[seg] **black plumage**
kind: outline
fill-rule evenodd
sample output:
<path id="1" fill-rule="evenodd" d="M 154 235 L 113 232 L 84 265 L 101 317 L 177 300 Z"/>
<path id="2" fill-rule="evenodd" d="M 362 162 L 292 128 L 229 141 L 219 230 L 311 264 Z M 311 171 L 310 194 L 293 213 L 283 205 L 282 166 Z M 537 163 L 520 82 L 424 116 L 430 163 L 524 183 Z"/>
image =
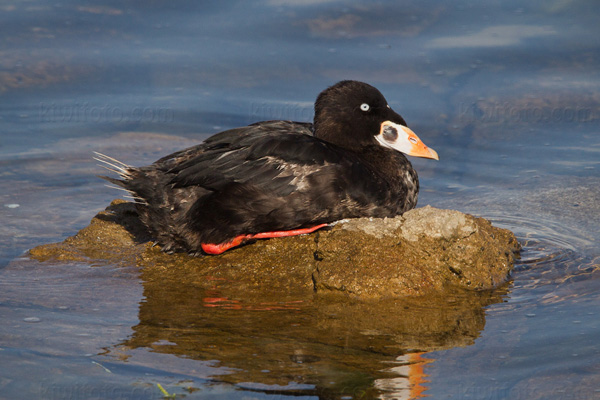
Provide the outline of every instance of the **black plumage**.
<path id="1" fill-rule="evenodd" d="M 201 144 L 169 155 L 148 166 L 135 168 L 101 155 L 100 159 L 118 169 L 122 179 L 102 177 L 132 192 L 137 202 L 141 219 L 165 251 L 199 252 L 204 244 L 226 243 L 241 235 L 306 228 L 347 218 L 360 217 L 392 217 L 415 207 L 419 188 L 417 174 L 403 154 L 377 141 L 374 137 L 384 131 L 382 123 L 386 121 L 406 126 L 404 120 L 388 106 L 387 102 L 378 90 L 362 82 L 342 81 L 321 93 L 315 102 L 315 124 L 285 121 L 266 121 L 218 133 Z M 384 137 L 389 138 L 389 128 Z"/>

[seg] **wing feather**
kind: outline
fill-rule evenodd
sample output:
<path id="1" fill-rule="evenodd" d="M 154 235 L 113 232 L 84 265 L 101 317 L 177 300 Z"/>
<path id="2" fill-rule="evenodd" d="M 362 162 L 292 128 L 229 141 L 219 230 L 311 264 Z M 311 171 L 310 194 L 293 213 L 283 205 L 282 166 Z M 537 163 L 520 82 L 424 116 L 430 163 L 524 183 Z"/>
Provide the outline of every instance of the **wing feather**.
<path id="1" fill-rule="evenodd" d="M 283 121 L 275 121 L 256 124 L 223 132 L 212 137 L 200 145 L 174 153 L 157 161 L 152 167 L 160 169 L 171 176 L 170 184 L 176 188 L 198 186 L 214 191 L 219 191 L 233 183 L 249 184 L 274 196 L 285 196 L 296 189 L 303 176 L 315 172 L 326 164 L 338 164 L 342 158 L 338 149 L 312 136 L 309 124 L 302 124 Z"/>

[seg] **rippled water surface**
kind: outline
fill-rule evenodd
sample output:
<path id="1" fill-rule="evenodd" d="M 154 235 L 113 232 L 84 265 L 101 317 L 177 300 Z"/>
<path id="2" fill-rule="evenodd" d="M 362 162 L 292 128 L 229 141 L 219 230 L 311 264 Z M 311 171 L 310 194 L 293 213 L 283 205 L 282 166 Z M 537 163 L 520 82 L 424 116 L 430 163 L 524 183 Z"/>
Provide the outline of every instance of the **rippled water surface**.
<path id="1" fill-rule="evenodd" d="M 160 398 L 173 394 L 181 398 L 289 398 L 480 399 L 600 399 L 600 107 L 600 9 L 597 2 L 584 0 L 449 2 L 378 2 L 273 0 L 250 2 L 45 2 L 0 2 L 0 399 Z M 261 299 L 242 293 L 233 299 L 181 282 L 155 282 L 134 266 L 34 262 L 26 257 L 26 249 L 72 236 L 119 194 L 103 186 L 91 153 L 98 150 L 135 165 L 152 162 L 161 156 L 196 143 L 218 131 L 266 119 L 312 120 L 312 101 L 321 90 L 341 79 L 359 79 L 377 86 L 418 135 L 440 154 L 441 161 L 413 160 L 421 180 L 420 203 L 481 215 L 515 232 L 524 248 L 509 285 L 491 293 L 457 293 L 454 297 L 373 305 L 287 295 Z"/>

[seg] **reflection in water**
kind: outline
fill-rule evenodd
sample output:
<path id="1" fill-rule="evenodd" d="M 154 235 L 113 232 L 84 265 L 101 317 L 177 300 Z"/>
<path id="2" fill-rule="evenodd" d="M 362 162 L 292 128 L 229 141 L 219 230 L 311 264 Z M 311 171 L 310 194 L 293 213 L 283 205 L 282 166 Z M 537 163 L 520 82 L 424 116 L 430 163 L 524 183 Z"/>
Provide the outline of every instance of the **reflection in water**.
<path id="1" fill-rule="evenodd" d="M 287 297 L 280 294 L 242 293 L 234 291 L 218 281 L 208 288 L 201 287 L 182 277 L 170 276 L 167 270 L 163 279 L 143 279 L 145 301 L 140 304 L 138 323 L 131 338 L 110 350 L 110 354 L 121 356 L 138 348 L 148 348 L 155 353 L 176 355 L 183 360 L 211 360 L 228 373 L 212 378 L 245 388 L 271 393 L 317 395 L 321 398 L 336 398 L 343 395 L 390 398 L 418 398 L 428 389 L 424 366 L 431 361 L 424 356 L 424 352 L 472 344 L 485 326 L 485 306 L 501 301 L 503 294 L 488 292 L 454 292 L 432 297 L 368 302 L 360 302 L 340 296 L 321 296 Z"/>
<path id="2" fill-rule="evenodd" d="M 425 365 L 434 360 L 423 357 L 423 353 L 409 353 L 411 354 L 402 355 L 396 358 L 399 365 L 388 370 L 388 371 L 397 375 L 398 377 L 377 379 L 374 386 L 381 392 L 381 398 L 385 400 L 403 400 L 416 399 L 426 397 L 425 393 L 427 389 L 428 377 L 424 370 Z"/>

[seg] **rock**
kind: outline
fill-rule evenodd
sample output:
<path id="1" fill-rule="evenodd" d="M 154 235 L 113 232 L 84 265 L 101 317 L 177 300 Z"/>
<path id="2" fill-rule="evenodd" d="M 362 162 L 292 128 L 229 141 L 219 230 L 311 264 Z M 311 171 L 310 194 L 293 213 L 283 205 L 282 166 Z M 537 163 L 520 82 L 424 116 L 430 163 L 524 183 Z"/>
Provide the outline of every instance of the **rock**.
<path id="1" fill-rule="evenodd" d="M 386 220 L 357 219 L 329 232 L 320 233 L 318 250 L 319 260 L 314 277 L 317 290 L 336 290 L 367 298 L 424 294 L 432 290 L 438 291 L 449 285 L 473 289 L 491 289 L 506 281 L 514 261 L 514 256 L 520 246 L 510 231 L 493 227 L 489 221 L 452 210 L 441 210 L 427 206 L 406 212 L 402 217 Z M 382 231 L 375 235 L 373 224 L 378 224 Z M 359 226 L 364 226 L 363 234 L 356 234 Z"/>
<path id="2" fill-rule="evenodd" d="M 413 210 L 409 212 L 405 213 L 405 221 L 400 232 L 401 237 L 411 242 L 415 242 L 426 237 L 451 241 L 462 239 L 469 236 L 477 231 L 476 225 L 472 219 L 469 219 L 467 215 L 458 211 L 450 210 L 439 210 L 426 205 L 426 207 Z"/>
<path id="3" fill-rule="evenodd" d="M 341 293 L 363 299 L 371 299 L 420 295 L 456 287 L 470 289 L 492 289 L 506 282 L 519 248 L 517 240 L 510 231 L 494 227 L 487 220 L 451 210 L 436 209 L 428 206 L 410 211 L 395 218 L 364 218 L 338 222 L 329 230 L 322 230 L 310 235 L 258 241 L 217 256 L 192 257 L 185 254 L 167 255 L 151 245 L 149 236 L 137 217 L 135 204 L 116 199 L 109 207 L 92 219 L 90 225 L 62 243 L 39 246 L 30 250 L 30 256 L 36 260 L 88 261 L 130 264 L 134 263 L 143 268 L 146 279 L 158 281 L 168 279 L 183 280 L 206 288 L 218 281 L 220 286 L 233 290 L 295 293 L 326 292 Z"/>

